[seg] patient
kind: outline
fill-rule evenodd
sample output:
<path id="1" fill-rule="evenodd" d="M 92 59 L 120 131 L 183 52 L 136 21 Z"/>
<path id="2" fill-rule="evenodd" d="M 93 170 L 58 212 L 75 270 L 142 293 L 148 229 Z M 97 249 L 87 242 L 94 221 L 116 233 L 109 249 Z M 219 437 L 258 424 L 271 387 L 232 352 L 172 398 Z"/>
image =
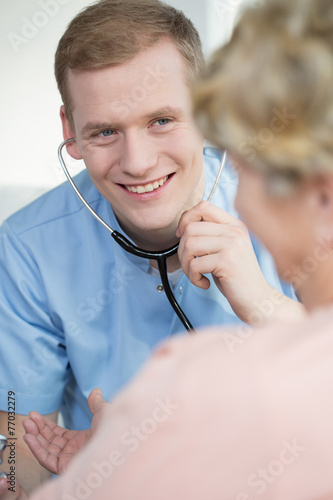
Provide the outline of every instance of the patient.
<path id="1" fill-rule="evenodd" d="M 263 241 L 275 258 L 280 275 L 293 284 L 309 312 L 308 318 L 292 323 L 280 323 L 259 329 L 213 329 L 194 336 L 180 336 L 161 346 L 141 373 L 106 409 L 100 425 L 87 445 L 69 465 L 63 478 L 48 484 L 33 496 L 33 500 L 113 499 L 122 500 L 248 500 L 258 498 L 281 500 L 327 500 L 333 498 L 333 329 L 333 103 L 333 3 L 329 0 L 271 0 L 263 7 L 246 11 L 228 45 L 217 52 L 204 78 L 194 91 L 196 114 L 206 136 L 215 144 L 230 151 L 240 180 L 236 204 L 246 223 Z M 48 428 L 36 427 L 32 419 L 28 425 L 33 431 L 28 439 L 33 447 L 39 439 L 46 460 L 52 452 L 50 442 L 56 437 L 49 428 L 48 440 L 41 436 Z M 179 228 L 180 235 L 190 216 L 196 219 L 192 211 L 184 215 Z M 257 307 L 267 311 L 275 307 L 273 298 Z M 53 460 L 57 461 L 61 454 L 54 443 Z M 180 259 L 186 259 L 186 248 L 180 248 Z M 100 419 L 101 401 L 95 416 Z"/>

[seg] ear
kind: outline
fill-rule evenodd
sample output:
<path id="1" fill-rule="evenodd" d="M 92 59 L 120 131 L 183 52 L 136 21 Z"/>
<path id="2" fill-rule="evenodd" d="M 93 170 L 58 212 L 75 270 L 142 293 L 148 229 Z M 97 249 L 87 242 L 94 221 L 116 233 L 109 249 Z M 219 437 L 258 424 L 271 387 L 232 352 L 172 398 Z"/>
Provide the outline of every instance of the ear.
<path id="1" fill-rule="evenodd" d="M 75 137 L 75 135 L 72 130 L 71 126 L 67 117 L 66 110 L 64 105 L 62 105 L 60 109 L 60 115 L 62 123 L 63 135 L 64 139 L 68 139 L 74 137 Z M 77 142 L 75 141 L 75 142 L 71 143 L 66 146 L 67 150 L 71 157 L 78 160 L 82 159 L 82 156 L 79 150 L 79 148 Z"/>
<path id="2" fill-rule="evenodd" d="M 315 189 L 318 221 L 317 232 L 318 236 L 324 239 L 331 248 L 333 248 L 333 174 L 327 172 L 317 176 L 313 183 L 313 188 Z"/>

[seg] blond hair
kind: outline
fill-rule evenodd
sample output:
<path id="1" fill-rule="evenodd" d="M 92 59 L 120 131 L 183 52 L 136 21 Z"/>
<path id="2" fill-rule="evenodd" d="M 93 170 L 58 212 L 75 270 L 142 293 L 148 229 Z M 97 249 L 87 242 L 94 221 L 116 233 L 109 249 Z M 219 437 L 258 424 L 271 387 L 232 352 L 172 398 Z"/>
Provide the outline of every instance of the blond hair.
<path id="1" fill-rule="evenodd" d="M 72 107 L 70 93 L 68 87 L 68 69 L 78 69 L 87 70 L 119 65 L 132 59 L 141 51 L 153 45 L 164 38 L 169 38 L 177 47 L 185 62 L 188 72 L 186 76 L 197 77 L 202 71 L 204 64 L 201 42 L 197 31 L 190 20 L 181 12 L 170 6 L 157 0 L 101 0 L 86 8 L 73 19 L 59 42 L 55 58 L 55 74 L 59 90 L 65 105 L 67 116 L 71 118 Z"/>
<path id="2" fill-rule="evenodd" d="M 322 169 L 333 169 L 333 0 L 268 0 L 263 7 L 248 9 L 243 15 L 235 30 L 230 43 L 216 52 L 204 77 L 194 89 L 195 111 L 206 137 L 221 148 L 225 148 L 267 174 L 269 178 L 275 177 L 288 178 L 295 181 Z"/>

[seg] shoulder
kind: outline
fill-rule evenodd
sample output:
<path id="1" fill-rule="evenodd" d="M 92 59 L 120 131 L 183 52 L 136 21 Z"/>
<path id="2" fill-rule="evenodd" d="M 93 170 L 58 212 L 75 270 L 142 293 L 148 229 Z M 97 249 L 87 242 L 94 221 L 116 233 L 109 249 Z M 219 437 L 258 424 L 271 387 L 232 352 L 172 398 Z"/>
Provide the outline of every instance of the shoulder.
<path id="1" fill-rule="evenodd" d="M 215 180 L 217 173 L 223 158 L 224 152 L 212 146 L 208 146 L 203 148 L 203 152 L 205 168 L 207 179 L 207 183 L 211 178 Z M 238 177 L 237 172 L 232 163 L 228 155 L 226 155 L 225 165 L 223 171 L 221 182 L 224 184 L 231 184 L 237 187 L 238 181 Z"/>
<path id="2" fill-rule="evenodd" d="M 238 178 L 237 171 L 235 170 L 229 157 L 227 154 L 222 175 L 218 184 L 212 200 L 213 204 L 220 207 L 231 215 L 238 218 L 238 215 L 234 207 L 234 203 L 238 184 Z M 223 158 L 224 152 L 214 147 L 204 147 L 203 153 L 205 169 L 206 185 L 204 199 L 208 199 L 210 193 L 214 185 Z"/>
<path id="3" fill-rule="evenodd" d="M 63 183 L 44 194 L 8 218 L 6 222 L 17 235 L 20 235 L 35 228 L 51 224 L 57 221 L 58 222 L 69 220 L 71 216 L 81 213 L 84 209 L 82 202 L 77 197 L 68 183 Z M 85 170 L 74 177 L 74 180 L 79 190 L 86 199 L 91 204 L 101 203 L 104 199 L 94 186 L 89 176 L 88 172 Z"/>

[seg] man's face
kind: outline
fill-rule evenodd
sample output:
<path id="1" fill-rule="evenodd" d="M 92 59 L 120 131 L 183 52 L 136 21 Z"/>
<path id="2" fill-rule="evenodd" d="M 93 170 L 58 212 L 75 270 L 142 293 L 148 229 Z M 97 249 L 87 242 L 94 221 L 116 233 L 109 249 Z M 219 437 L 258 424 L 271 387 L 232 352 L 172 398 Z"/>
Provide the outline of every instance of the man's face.
<path id="1" fill-rule="evenodd" d="M 124 230 L 138 243 L 159 246 L 173 240 L 179 219 L 184 211 L 192 207 L 202 199 L 204 188 L 203 156 L 202 152 L 203 140 L 195 126 L 192 116 L 190 91 L 187 84 L 184 63 L 177 49 L 171 42 L 163 41 L 136 56 L 132 61 L 118 66 L 88 71 L 74 70 L 69 72 L 69 87 L 73 102 L 73 117 L 76 141 L 74 156 L 83 158 L 93 182 L 102 195 L 110 202 L 117 217 Z M 66 138 L 74 134 L 63 115 L 64 133 Z"/>

